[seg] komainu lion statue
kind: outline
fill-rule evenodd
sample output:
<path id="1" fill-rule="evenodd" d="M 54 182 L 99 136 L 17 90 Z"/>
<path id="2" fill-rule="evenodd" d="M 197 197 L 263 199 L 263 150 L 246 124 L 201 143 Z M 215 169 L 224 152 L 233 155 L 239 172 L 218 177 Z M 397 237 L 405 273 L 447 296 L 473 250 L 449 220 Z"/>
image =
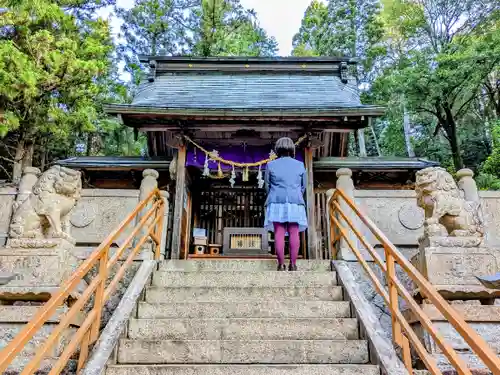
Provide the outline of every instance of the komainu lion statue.
<path id="1" fill-rule="evenodd" d="M 425 213 L 425 229 L 428 236 L 482 237 L 484 233 L 483 224 L 480 215 L 479 202 L 467 201 L 463 198 L 462 194 L 453 178 L 445 169 L 438 167 L 430 167 L 417 172 L 415 186 L 418 206 L 424 209 Z"/>
<path id="2" fill-rule="evenodd" d="M 43 173 L 33 187 L 33 192 L 19 207 L 15 212 L 12 219 L 10 227 L 10 238 L 21 239 L 41 239 L 62 238 L 73 241 L 69 233 L 69 228 L 68 215 L 77 202 L 81 195 L 82 184 L 81 181 L 81 172 L 59 166 L 54 166 Z"/>

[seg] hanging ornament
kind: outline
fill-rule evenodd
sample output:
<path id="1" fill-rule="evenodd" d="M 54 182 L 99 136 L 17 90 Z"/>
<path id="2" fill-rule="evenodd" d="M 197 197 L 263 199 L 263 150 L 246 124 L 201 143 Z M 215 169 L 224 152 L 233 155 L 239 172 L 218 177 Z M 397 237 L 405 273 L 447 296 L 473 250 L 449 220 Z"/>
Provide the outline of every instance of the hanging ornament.
<path id="1" fill-rule="evenodd" d="M 258 186 L 261 190 L 264 186 L 265 182 L 263 179 L 263 175 L 261 167 L 261 165 L 259 165 L 259 168 L 257 178 L 258 182 Z"/>
<path id="2" fill-rule="evenodd" d="M 196 164 L 197 160 L 197 149 L 195 146 L 194 151 L 194 161 Z"/>
<path id="3" fill-rule="evenodd" d="M 231 177 L 229 181 L 232 188 L 234 187 L 236 180 L 236 175 L 234 167 L 234 164 L 232 167 Z"/>
<path id="4" fill-rule="evenodd" d="M 221 164 L 219 161 L 218 166 L 218 177 L 222 178 L 224 176 L 223 173 L 221 166 Z"/>
<path id="5" fill-rule="evenodd" d="M 244 182 L 248 182 L 249 180 L 249 168 L 248 166 L 244 168 L 242 177 L 242 181 Z"/>
<path id="6" fill-rule="evenodd" d="M 210 175 L 209 166 L 209 155 L 207 152 L 205 155 L 204 169 L 203 172 L 203 176 L 205 176 L 206 177 Z"/>
<path id="7" fill-rule="evenodd" d="M 215 159 L 220 157 L 219 152 L 220 151 L 214 150 L 213 151 L 209 153 L 210 158 L 208 159 L 215 161 Z"/>
<path id="8" fill-rule="evenodd" d="M 272 161 L 273 160 L 277 158 L 277 156 L 274 150 L 271 150 L 270 154 L 269 152 L 269 157 Z"/>

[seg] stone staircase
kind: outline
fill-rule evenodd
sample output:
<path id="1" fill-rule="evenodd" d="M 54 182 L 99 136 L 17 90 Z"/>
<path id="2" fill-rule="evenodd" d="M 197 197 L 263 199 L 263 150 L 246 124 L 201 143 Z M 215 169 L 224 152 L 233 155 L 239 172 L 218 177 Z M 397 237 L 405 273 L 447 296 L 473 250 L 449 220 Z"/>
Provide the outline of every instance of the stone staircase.
<path id="1" fill-rule="evenodd" d="M 343 288 L 337 285 L 335 273 L 330 271 L 329 261 L 299 261 L 299 272 L 277 272 L 274 260 L 200 260 L 196 261 L 165 261 L 154 274 L 151 285 L 147 288 L 134 316 L 129 322 L 126 335 L 118 344 L 115 364 L 109 364 L 106 375 L 307 375 L 380 375 L 379 367 L 369 364 L 368 342 L 360 338 L 358 321 L 351 316 L 350 303 L 343 300 Z"/>

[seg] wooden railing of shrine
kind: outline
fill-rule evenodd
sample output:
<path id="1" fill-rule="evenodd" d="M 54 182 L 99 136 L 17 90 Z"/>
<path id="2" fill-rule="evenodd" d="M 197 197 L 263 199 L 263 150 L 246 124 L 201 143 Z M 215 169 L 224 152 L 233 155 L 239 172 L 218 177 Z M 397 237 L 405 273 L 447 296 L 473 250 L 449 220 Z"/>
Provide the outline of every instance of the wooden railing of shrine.
<path id="1" fill-rule="evenodd" d="M 86 315 L 83 322 L 64 348 L 56 362 L 52 365 L 49 375 L 57 375 L 67 366 L 69 361 L 77 355 L 79 371 L 87 360 L 90 347 L 98 338 L 104 306 L 114 292 L 135 258 L 150 238 L 153 242 L 155 260 L 160 260 L 163 222 L 165 207 L 165 201 L 159 190 L 155 189 L 141 202 L 137 206 L 121 223 L 93 252 L 51 298 L 48 302 L 44 304 L 33 318 L 22 330 L 0 353 L 0 373 L 4 373 L 9 366 L 34 336 L 65 302 L 81 283 L 91 270 L 97 269 L 97 274 L 90 279 L 86 278 L 88 285 L 81 295 L 61 318 L 59 323 L 37 351 L 32 359 L 24 368 L 21 375 L 33 375 L 39 368 L 43 360 L 53 351 L 58 344 L 58 340 L 78 314 L 81 314 L 83 309 L 90 310 Z M 110 271 L 130 248 L 130 253 L 113 277 Z M 120 236 L 128 236 L 110 257 L 110 248 Z M 89 309 L 85 308 L 93 296 L 93 303 Z"/>
<path id="2" fill-rule="evenodd" d="M 430 373 L 434 375 L 442 375 L 433 356 L 426 349 L 404 316 L 399 305 L 400 296 L 420 322 L 422 326 L 430 335 L 459 375 L 472 375 L 467 365 L 432 323 L 430 318 L 422 309 L 398 278 L 396 274 L 396 265 L 400 266 L 401 269 L 414 284 L 418 286 L 423 296 L 429 300 L 456 330 L 473 351 L 493 374 L 500 374 L 500 359 L 484 340 L 452 307 L 425 278 L 388 239 L 382 232 L 359 208 L 342 190 L 336 189 L 329 203 L 330 237 L 332 242 L 343 241 L 352 251 L 360 263 L 377 292 L 382 296 L 391 313 L 392 325 L 392 339 L 394 344 L 402 349 L 403 362 L 409 373 L 413 373 L 411 352 L 410 347 L 414 349 Z M 380 269 L 385 274 L 388 286 L 384 287 L 354 242 L 358 242 L 366 249 Z M 385 262 L 366 238 L 361 233 L 366 229 L 370 231 L 383 247 L 385 254 Z M 364 228 L 357 228 L 354 223 L 363 224 Z"/>

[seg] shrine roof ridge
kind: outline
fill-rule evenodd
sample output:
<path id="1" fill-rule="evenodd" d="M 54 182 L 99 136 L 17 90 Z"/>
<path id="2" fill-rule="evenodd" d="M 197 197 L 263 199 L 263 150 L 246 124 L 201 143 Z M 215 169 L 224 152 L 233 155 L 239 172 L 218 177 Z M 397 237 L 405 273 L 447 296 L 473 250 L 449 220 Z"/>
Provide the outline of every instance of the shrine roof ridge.
<path id="1" fill-rule="evenodd" d="M 293 56 L 285 57 L 253 57 L 239 56 L 217 57 L 202 57 L 180 56 L 165 56 L 143 55 L 139 55 L 140 62 L 146 63 L 152 61 L 182 63 L 222 63 L 249 63 L 272 64 L 285 64 L 308 63 L 314 64 L 329 63 L 336 63 L 345 62 L 349 64 L 357 64 L 357 59 L 349 57 L 337 57 L 333 56 L 325 57 L 297 57 Z"/>

